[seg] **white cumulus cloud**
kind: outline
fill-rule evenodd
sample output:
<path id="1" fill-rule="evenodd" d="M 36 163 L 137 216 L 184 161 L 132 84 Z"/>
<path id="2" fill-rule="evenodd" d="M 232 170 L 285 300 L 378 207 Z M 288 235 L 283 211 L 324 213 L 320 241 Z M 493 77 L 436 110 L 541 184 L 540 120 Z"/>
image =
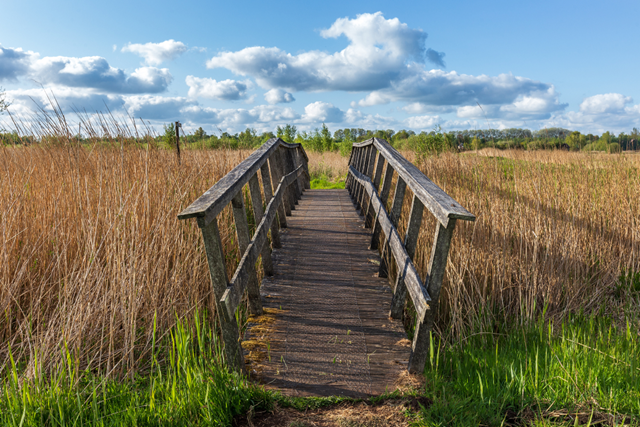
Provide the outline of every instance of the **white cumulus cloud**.
<path id="1" fill-rule="evenodd" d="M 580 111 L 585 114 L 617 113 L 623 111 L 626 105 L 632 102 L 632 98 L 618 93 L 610 93 L 606 94 L 601 94 L 585 98 L 580 105 Z"/>
<path id="2" fill-rule="evenodd" d="M 345 114 L 343 111 L 329 103 L 318 101 L 308 104 L 305 108 L 305 113 L 303 117 L 303 121 L 312 122 L 339 123 L 345 120 Z"/>
<path id="3" fill-rule="evenodd" d="M 157 43 L 134 44 L 130 43 L 123 47 L 121 51 L 134 53 L 143 58 L 148 65 L 157 66 L 166 61 L 170 61 L 175 59 L 182 54 L 187 51 L 187 47 L 184 43 L 172 39 Z"/>
<path id="4" fill-rule="evenodd" d="M 229 100 L 237 100 L 246 98 L 246 92 L 249 86 L 249 82 L 242 82 L 230 79 L 219 81 L 209 78 L 199 78 L 190 75 L 186 77 L 186 83 L 189 87 L 188 97 L 199 97 L 212 99 Z"/>
<path id="5" fill-rule="evenodd" d="M 289 103 L 295 101 L 295 99 L 292 94 L 281 89 L 275 88 L 266 92 L 264 96 L 265 100 L 270 104 L 285 103 Z"/>

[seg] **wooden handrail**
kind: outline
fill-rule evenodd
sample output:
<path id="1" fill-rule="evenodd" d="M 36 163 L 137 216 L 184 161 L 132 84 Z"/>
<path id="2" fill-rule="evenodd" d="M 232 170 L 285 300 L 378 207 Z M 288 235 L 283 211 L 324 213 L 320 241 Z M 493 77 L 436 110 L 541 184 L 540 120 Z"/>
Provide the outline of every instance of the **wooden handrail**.
<path id="1" fill-rule="evenodd" d="M 265 275 L 273 275 L 273 269 L 268 234 L 270 229 L 273 247 L 280 246 L 279 227 L 286 227 L 285 215 L 290 215 L 303 191 L 309 187 L 308 158 L 301 144 L 289 144 L 278 138 L 271 138 L 178 215 L 179 219 L 197 218 L 203 237 L 213 291 L 224 344 L 224 356 L 228 365 L 239 371 L 243 369 L 243 357 L 235 315 L 236 308 L 245 291 L 248 295 L 250 314 L 259 315 L 263 313 L 255 265 L 260 255 Z M 227 278 L 224 253 L 219 231 L 217 217 L 230 202 L 232 205 L 238 244 L 242 257 L 231 282 Z M 243 187 L 248 184 L 254 217 L 258 225 L 252 239 L 249 230 L 244 202 Z M 272 182 L 279 182 L 276 190 L 272 195 Z M 261 175 L 263 186 L 261 191 L 257 173 Z M 263 213 L 262 193 L 267 206 Z"/>
<path id="2" fill-rule="evenodd" d="M 362 185 L 369 196 L 374 210 L 377 214 L 377 219 L 380 223 L 383 231 L 387 237 L 388 243 L 397 264 L 399 271 L 401 271 L 410 294 L 419 318 L 422 319 L 428 307 L 428 303 L 431 299 L 420 278 L 411 259 L 408 254 L 400 237 L 396 228 L 392 223 L 383 205 L 371 180 L 366 176 L 358 172 L 353 166 L 349 166 L 349 172 L 353 175 L 354 179 Z"/>
<path id="3" fill-rule="evenodd" d="M 394 148 L 387 141 L 377 138 L 373 138 L 358 144 L 354 144 L 353 147 L 358 148 L 362 148 L 373 145 L 404 181 L 411 190 L 432 213 L 443 226 L 447 227 L 450 218 L 471 221 L 475 221 L 475 216 L 469 212 L 428 178 L 413 164 L 406 159 Z"/>
<path id="4" fill-rule="evenodd" d="M 417 313 L 416 326 L 408 368 L 410 372 L 423 372 L 429 348 L 429 333 L 432 329 L 447 261 L 452 235 L 457 219 L 474 221 L 475 217 L 428 178 L 414 165 L 406 159 L 385 140 L 376 137 L 364 142 L 353 145 L 346 184 L 354 202 L 364 216 L 365 228 L 373 227 L 370 249 L 379 249 L 381 253 L 379 277 L 391 277 L 389 252 L 395 262 L 397 272 L 393 289 L 393 297 L 389 315 L 396 319 L 402 318 L 408 292 Z M 419 277 L 413 262 L 425 206 L 438 221 L 434 237 L 428 270 L 423 281 Z M 397 230 L 407 187 L 411 189 L 413 196 L 404 241 L 402 241 Z M 390 213 L 386 211 L 387 200 L 391 189 L 394 173 L 398 174 Z M 380 233 L 384 233 L 384 242 L 379 246 Z"/>
<path id="5" fill-rule="evenodd" d="M 196 217 L 200 218 L 204 217 L 204 224 L 206 225 L 221 212 L 224 207 L 228 204 L 234 196 L 256 173 L 272 154 L 280 147 L 291 149 L 301 149 L 305 160 L 308 164 L 308 157 L 302 148 L 301 144 L 290 144 L 285 142 L 279 138 L 271 138 L 231 171 L 216 183 L 208 190 L 177 216 L 181 220 Z"/>

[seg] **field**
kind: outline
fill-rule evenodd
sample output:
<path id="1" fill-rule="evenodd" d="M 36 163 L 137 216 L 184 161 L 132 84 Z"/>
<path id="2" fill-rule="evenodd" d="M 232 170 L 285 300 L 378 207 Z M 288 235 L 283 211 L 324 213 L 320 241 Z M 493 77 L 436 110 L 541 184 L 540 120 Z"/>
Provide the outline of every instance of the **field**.
<path id="1" fill-rule="evenodd" d="M 200 232 L 194 221 L 178 222 L 176 215 L 250 153 L 238 150 L 185 150 L 179 165 L 173 151 L 146 146 L 97 144 L 89 146 L 60 143 L 36 146 L 0 147 L 0 209 L 2 240 L 0 248 L 0 340 L 8 345 L 0 347 L 0 420 L 6 424 L 120 424 L 171 425 L 184 423 L 226 425 L 233 416 L 258 408 L 320 406 L 332 401 L 295 402 L 263 392 L 220 367 L 216 349 L 215 317 Z M 638 344 L 640 292 L 640 156 L 636 154 L 592 154 L 551 151 L 485 151 L 420 158 L 409 152 L 403 153 L 450 195 L 478 217 L 476 222 L 457 225 L 442 293 L 443 304 L 433 338 L 433 354 L 425 371 L 426 387 L 413 390 L 430 400 L 415 411 L 398 409 L 406 421 L 422 425 L 466 425 L 512 423 L 558 424 L 579 422 L 625 423 L 640 416 L 640 348 Z M 311 175 L 324 188 L 344 178 L 348 159 L 336 153 L 309 153 Z M 222 212 L 220 224 L 229 273 L 236 267 L 238 256 L 230 210 Z M 427 214 L 430 225 L 420 237 L 415 263 L 424 275 L 435 224 Z M 287 423 L 307 422 L 293 417 Z"/>

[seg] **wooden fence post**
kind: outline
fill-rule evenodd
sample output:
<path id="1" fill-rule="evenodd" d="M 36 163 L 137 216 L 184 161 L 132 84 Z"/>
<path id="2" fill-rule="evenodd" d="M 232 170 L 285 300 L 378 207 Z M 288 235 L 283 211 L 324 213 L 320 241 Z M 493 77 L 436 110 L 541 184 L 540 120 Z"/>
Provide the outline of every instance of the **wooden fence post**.
<path id="1" fill-rule="evenodd" d="M 286 171 L 284 167 L 283 156 L 281 150 L 285 150 L 279 147 L 272 155 L 269 160 L 270 164 L 275 167 L 272 168 L 272 173 L 274 173 L 274 180 L 277 184 L 286 175 Z M 283 192 L 282 205 L 285 212 L 285 216 L 279 221 L 282 228 L 286 227 L 286 216 L 291 216 L 291 207 L 293 203 L 291 202 L 290 197 L 291 197 L 289 189 L 285 188 L 284 187 Z"/>
<path id="2" fill-rule="evenodd" d="M 385 165 L 385 160 L 382 155 L 378 155 L 378 159 L 375 170 L 372 177 L 372 181 L 375 189 L 379 192 L 379 187 L 384 163 Z M 366 225 L 365 223 L 366 228 L 370 228 L 373 226 L 372 222 L 375 218 L 373 210 L 371 203 L 368 208 L 367 213 L 365 219 Z"/>
<path id="3" fill-rule="evenodd" d="M 249 186 L 254 216 L 256 219 L 256 229 L 264 213 L 257 173 L 251 177 L 249 181 Z M 263 247 L 261 253 L 263 270 L 265 275 L 269 276 L 273 275 L 273 265 L 271 257 L 271 249 L 267 241 Z"/>
<path id="4" fill-rule="evenodd" d="M 397 228 L 399 219 L 402 211 L 402 206 L 406 188 L 406 184 L 402 177 L 398 175 L 392 208 L 389 216 L 394 228 Z M 381 255 L 381 259 L 379 271 L 379 277 L 388 277 L 389 267 L 387 257 L 388 259 L 390 254 L 388 244 L 389 236 L 385 236 L 385 242 L 382 248 Z"/>
<path id="5" fill-rule="evenodd" d="M 261 174 L 263 185 L 263 189 L 265 197 L 265 206 L 267 206 L 273 197 L 273 192 L 269 170 L 269 166 L 266 161 L 261 168 Z M 281 248 L 281 243 L 279 233 L 279 224 L 277 218 L 275 218 L 270 227 L 271 231 L 271 237 L 274 248 Z"/>
<path id="6" fill-rule="evenodd" d="M 412 373 L 422 373 L 426 362 L 426 358 L 429 351 L 429 333 L 432 329 L 439 303 L 439 296 L 446 267 L 449 250 L 452 236 L 456 223 L 456 219 L 449 219 L 447 228 L 440 223 L 437 224 L 431 255 L 428 275 L 423 282 L 431 299 L 429 302 L 429 308 L 425 313 L 424 319 L 417 319 L 412 347 L 412 351 L 409 362 L 409 371 Z"/>
<path id="7" fill-rule="evenodd" d="M 242 189 L 232 198 L 232 205 L 240 254 L 244 254 L 251 240 L 248 226 L 247 217 Z M 249 310 L 252 315 L 261 315 L 263 312 L 260 295 L 258 280 L 254 265 L 249 265 L 247 291 L 249 298 Z"/>
<path id="8" fill-rule="evenodd" d="M 235 317 L 230 319 L 227 314 L 226 307 L 221 303 L 221 299 L 228 286 L 228 281 L 224 259 L 217 221 L 216 217 L 206 226 L 204 218 L 200 216 L 198 223 L 202 231 L 203 237 L 209 269 L 216 309 L 221 328 L 224 345 L 224 350 L 226 363 L 235 370 L 239 372 L 243 371 L 243 355 L 239 340 L 239 335 Z"/>
<path id="9" fill-rule="evenodd" d="M 406 231 L 404 245 L 407 253 L 412 262 L 413 262 L 422 219 L 424 206 L 422 202 L 414 194 L 411 208 L 409 220 Z M 406 285 L 404 279 L 404 271 L 398 271 L 396 282 L 394 289 L 394 293 L 391 305 L 390 316 L 395 319 L 401 319 L 403 314 L 407 293 Z"/>
<path id="10" fill-rule="evenodd" d="M 382 187 L 380 194 L 380 198 L 382 206 L 385 210 L 390 190 L 394 171 L 390 163 L 387 162 L 384 179 Z M 377 249 L 379 244 L 379 238 L 381 227 L 378 218 L 380 212 L 376 212 L 376 217 L 374 221 L 374 226 L 370 245 L 370 249 Z"/>
<path id="11" fill-rule="evenodd" d="M 179 129 L 181 128 L 181 124 L 178 120 L 177 122 L 176 120 L 175 125 L 176 144 L 177 154 L 178 163 L 180 166 L 181 162 L 180 148 L 179 137 Z"/>

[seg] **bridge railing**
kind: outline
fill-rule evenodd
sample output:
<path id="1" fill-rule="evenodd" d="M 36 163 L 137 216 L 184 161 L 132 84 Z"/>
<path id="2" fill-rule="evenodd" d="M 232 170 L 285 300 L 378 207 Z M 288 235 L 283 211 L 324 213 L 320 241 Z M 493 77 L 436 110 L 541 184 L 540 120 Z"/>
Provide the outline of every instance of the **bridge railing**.
<path id="1" fill-rule="evenodd" d="M 409 372 L 423 372 L 429 348 L 429 335 L 438 306 L 439 296 L 448 256 L 452 234 L 457 220 L 474 221 L 475 217 L 428 178 L 414 165 L 406 159 L 385 140 L 376 137 L 362 143 L 354 144 L 349 163 L 349 169 L 346 186 L 355 202 L 365 217 L 365 227 L 372 228 L 371 249 L 379 249 L 381 253 L 380 277 L 388 277 L 390 269 L 388 263 L 394 261 L 397 268 L 390 317 L 398 319 L 402 318 L 407 292 L 418 314 L 409 365 Z M 436 228 L 428 270 L 425 279 L 421 280 L 413 261 L 425 206 L 438 221 Z M 413 194 L 407 226 L 403 240 L 397 230 L 407 186 Z M 397 177 L 391 210 L 387 212 L 386 206 L 395 173 Z M 381 231 L 385 234 L 382 247 L 378 247 Z"/>
<path id="2" fill-rule="evenodd" d="M 275 249 L 280 247 L 279 229 L 286 226 L 286 217 L 294 209 L 304 190 L 309 188 L 308 157 L 300 144 L 288 144 L 278 138 L 271 138 L 178 215 L 179 220 L 196 217 L 203 236 L 215 301 L 225 347 L 225 357 L 227 364 L 239 370 L 243 368 L 243 356 L 234 312 L 246 290 L 251 314 L 260 315 L 262 311 L 258 280 L 255 266 L 260 254 L 264 275 L 273 275 L 271 251 L 268 241 L 268 232 L 271 231 L 271 243 Z M 241 259 L 233 277 L 229 280 L 226 272 L 225 258 L 218 228 L 217 217 L 230 202 L 232 207 Z M 250 236 L 242 188 L 248 184 L 254 217 L 257 225 L 254 235 Z M 262 193 L 260 187 L 258 172 L 262 181 Z M 263 211 L 263 192 L 266 206 Z"/>

